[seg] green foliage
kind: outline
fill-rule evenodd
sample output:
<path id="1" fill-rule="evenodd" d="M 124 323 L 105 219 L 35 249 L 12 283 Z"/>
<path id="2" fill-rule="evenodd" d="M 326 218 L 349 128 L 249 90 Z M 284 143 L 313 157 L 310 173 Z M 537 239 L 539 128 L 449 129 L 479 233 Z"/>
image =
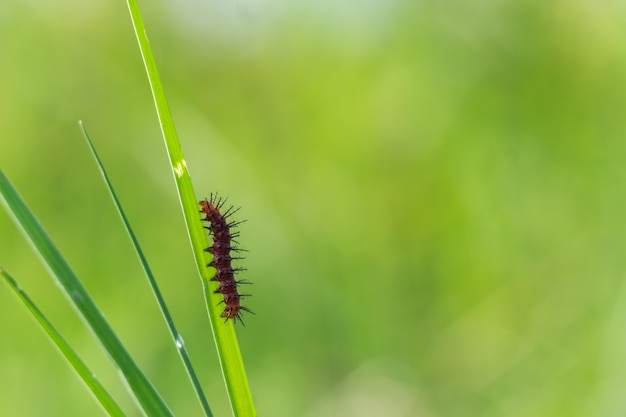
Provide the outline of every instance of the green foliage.
<path id="1" fill-rule="evenodd" d="M 322 3 L 286 3 L 206 2 L 146 3 L 142 10 L 198 197 L 217 190 L 242 208 L 241 246 L 248 249 L 245 278 L 254 282 L 250 307 L 257 313 L 238 336 L 259 415 L 292 416 L 369 414 L 384 409 L 387 416 L 436 416 L 589 417 L 624 414 L 626 299 L 623 295 L 624 183 L 626 93 L 622 5 L 596 2 L 396 2 Z M 0 163 L 77 272 L 177 416 L 201 414 L 125 236 L 75 127 L 78 119 L 86 120 L 119 194 L 182 333 L 217 417 L 230 411 L 206 321 L 204 302 L 164 152 L 154 145 L 159 135 L 149 92 L 124 5 L 116 2 L 40 2 L 34 10 L 29 3 L 12 1 L 3 6 L 0 40 L 3 52 Z M 98 407 L 20 309 L 9 290 L 0 288 L 0 330 L 9 337 L 0 339 L 0 414 L 15 416 L 95 416 Z M 16 277 L 87 362 L 123 408 L 130 401 L 116 391 L 117 376 L 52 285 L 38 283 L 44 272 L 6 215 L 0 215 L 2 265 Z M 44 411 L 32 398 L 48 398 Z"/>
<path id="2" fill-rule="evenodd" d="M 203 287 L 213 335 L 233 412 L 236 417 L 255 417 L 256 414 L 232 320 L 224 323 L 220 315 L 220 295 L 208 286 L 214 270 L 207 268 L 206 250 L 208 243 L 206 233 L 198 215 L 199 204 L 191 180 L 178 136 L 156 65 L 136 0 L 127 0 L 133 25 L 148 77 L 161 129 L 165 142 L 188 233 L 191 241 L 198 271 L 203 279 Z"/>
<path id="3" fill-rule="evenodd" d="M 0 195 L 7 212 L 11 214 L 27 239 L 49 270 L 66 297 L 106 351 L 119 370 L 142 409 L 150 416 L 172 416 L 171 412 L 155 389 L 138 367 L 79 279 L 59 251 L 2 171 L 0 171 Z M 82 365 L 58 336 L 54 335 L 51 327 L 23 294 L 18 293 L 21 299 L 41 324 L 76 370 Z M 87 379 L 85 375 L 86 369 L 81 369 L 79 373 L 84 382 L 88 384 L 103 405 L 114 406 L 99 385 L 94 384 L 93 378 Z M 16 286 L 7 275 L 7 282 L 16 290 Z M 114 411 L 119 414 L 116 406 Z"/>
<path id="4" fill-rule="evenodd" d="M 25 305 L 56 346 L 67 359 L 70 364 L 109 416 L 116 417 L 123 417 L 126 416 L 100 383 L 97 378 L 77 355 L 69 344 L 65 340 L 39 309 L 35 305 L 25 292 L 9 274 L 0 268 L 0 274 L 11 288 Z"/>
<path id="5" fill-rule="evenodd" d="M 184 344 L 184 340 L 178 331 L 154 276 L 132 228 L 111 183 L 104 167 L 86 130 L 81 122 L 81 128 L 91 151 L 109 191 L 126 230 L 131 240 L 142 266 L 171 335 L 174 343 L 180 355 L 184 366 L 195 390 L 204 412 L 207 417 L 213 417 L 207 400 L 203 392 L 195 371 L 192 366 L 187 350 Z"/>

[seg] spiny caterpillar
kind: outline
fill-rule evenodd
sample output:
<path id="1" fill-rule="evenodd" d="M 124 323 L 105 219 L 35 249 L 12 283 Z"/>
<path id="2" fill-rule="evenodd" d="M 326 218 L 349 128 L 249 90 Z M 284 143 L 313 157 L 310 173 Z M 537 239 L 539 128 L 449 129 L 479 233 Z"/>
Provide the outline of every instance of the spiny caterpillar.
<path id="1" fill-rule="evenodd" d="M 228 199 L 219 197 L 215 194 L 211 194 L 210 198 L 199 201 L 201 212 L 206 216 L 203 221 L 209 222 L 209 226 L 205 226 L 213 240 L 213 244 L 204 250 L 213 255 L 213 259 L 206 267 L 215 267 L 216 273 L 210 280 L 219 282 L 219 287 L 213 292 L 223 294 L 223 301 L 225 308 L 221 315 L 226 320 L 231 319 L 236 323 L 238 319 L 245 326 L 242 316 L 243 311 L 255 314 L 250 310 L 240 304 L 240 299 L 251 294 L 238 294 L 238 284 L 248 284 L 246 280 L 235 280 L 235 274 L 246 269 L 244 268 L 232 268 L 231 260 L 243 259 L 231 256 L 231 252 L 240 252 L 244 251 L 231 243 L 237 243 L 236 239 L 240 233 L 230 231 L 244 221 L 228 222 L 227 219 L 240 209 L 228 208 L 222 215 L 220 211 Z"/>

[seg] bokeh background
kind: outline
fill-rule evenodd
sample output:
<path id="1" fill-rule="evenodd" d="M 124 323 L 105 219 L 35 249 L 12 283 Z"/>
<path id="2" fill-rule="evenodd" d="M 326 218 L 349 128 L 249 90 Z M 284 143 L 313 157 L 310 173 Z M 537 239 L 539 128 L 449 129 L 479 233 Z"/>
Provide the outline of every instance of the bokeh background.
<path id="1" fill-rule="evenodd" d="M 626 415 L 626 221 L 626 5 L 617 1 L 458 1 L 368 0 L 301 2 L 246 0 L 141 1 L 144 18 L 199 198 L 217 190 L 242 209 L 241 245 L 249 250 L 244 277 L 254 282 L 248 306 L 257 312 L 238 333 L 259 416 L 514 417 L 609 417 Z M 131 247 L 79 131 L 77 120 L 83 119 L 100 152 L 185 339 L 216 416 L 230 415 L 202 296 L 142 64 L 123 0 L 4 0 L 0 6 L 0 165 L 42 222 L 138 361 L 179 417 L 201 413 Z M 0 416 L 99 416 L 99 408 L 6 285 L 0 283 Z M 116 372 L 55 285 L 4 210 L 0 214 L 0 263 L 19 281 L 133 417 L 138 415 Z"/>

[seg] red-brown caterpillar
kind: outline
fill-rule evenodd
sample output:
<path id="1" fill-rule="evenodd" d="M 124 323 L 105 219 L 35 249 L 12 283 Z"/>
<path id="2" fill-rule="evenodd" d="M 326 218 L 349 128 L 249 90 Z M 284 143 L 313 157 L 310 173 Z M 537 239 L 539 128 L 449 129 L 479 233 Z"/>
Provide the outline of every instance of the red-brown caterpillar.
<path id="1" fill-rule="evenodd" d="M 226 307 L 221 314 L 226 320 L 231 319 L 236 323 L 238 319 L 245 326 L 242 316 L 242 310 L 254 314 L 251 310 L 240 304 L 240 299 L 250 294 L 239 294 L 237 286 L 249 282 L 235 279 L 235 274 L 245 269 L 232 267 L 231 261 L 240 258 L 231 256 L 231 252 L 239 252 L 244 251 L 231 243 L 237 243 L 235 239 L 239 236 L 239 232 L 231 232 L 231 229 L 243 222 L 227 222 L 228 217 L 239 211 L 231 206 L 223 214 L 219 211 L 227 201 L 211 193 L 210 198 L 199 202 L 201 208 L 200 212 L 205 214 L 203 221 L 209 222 L 210 226 L 205 226 L 213 240 L 213 244 L 204 250 L 213 255 L 213 260 L 206 266 L 215 267 L 216 273 L 210 280 L 219 282 L 219 286 L 213 293 L 221 293 Z"/>

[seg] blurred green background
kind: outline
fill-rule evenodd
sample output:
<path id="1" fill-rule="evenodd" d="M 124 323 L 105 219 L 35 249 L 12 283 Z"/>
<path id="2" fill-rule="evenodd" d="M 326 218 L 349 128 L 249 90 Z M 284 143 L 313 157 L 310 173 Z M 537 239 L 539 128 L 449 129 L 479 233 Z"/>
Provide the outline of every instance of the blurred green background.
<path id="1" fill-rule="evenodd" d="M 242 209 L 241 246 L 249 249 L 243 277 L 254 282 L 247 305 L 256 312 L 238 333 L 259 416 L 514 417 L 624 416 L 626 412 L 626 296 L 623 284 L 626 271 L 626 117 L 626 6 L 620 2 L 560 1 L 363 1 L 298 3 L 250 0 L 160 1 L 140 4 L 199 198 L 217 190 Z M 136 259 L 76 124 L 82 118 L 97 146 L 183 334 L 216 416 L 230 415 L 197 277 L 142 64 L 124 1 L 27 1 L 7 0 L 0 5 L 0 163 L 178 417 L 200 415 L 200 410 Z M 4 283 L 0 289 L 0 416 L 84 416 L 101 414 L 94 401 Z M 131 415 L 138 416 L 113 367 L 58 290 L 4 210 L 0 214 L 0 262 L 36 300 Z"/>

